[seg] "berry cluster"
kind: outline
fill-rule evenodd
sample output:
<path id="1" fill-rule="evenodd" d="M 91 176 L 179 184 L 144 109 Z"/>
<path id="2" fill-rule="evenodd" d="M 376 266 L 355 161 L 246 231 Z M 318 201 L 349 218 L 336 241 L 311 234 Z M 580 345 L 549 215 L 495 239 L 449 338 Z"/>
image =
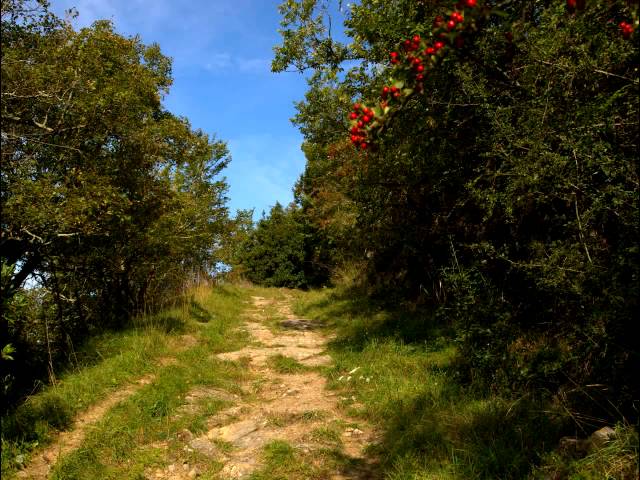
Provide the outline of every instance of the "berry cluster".
<path id="1" fill-rule="evenodd" d="M 574 13 L 576 10 L 580 11 L 585 9 L 586 4 L 586 0 L 566 0 L 567 9 L 570 13 Z M 625 21 L 621 21 L 618 25 L 623 37 L 628 40 L 632 35 L 634 31 L 633 25 Z"/>
<path id="2" fill-rule="evenodd" d="M 370 144 L 368 137 L 383 126 L 386 117 L 392 107 L 400 105 L 415 93 L 422 93 L 424 88 L 423 82 L 426 76 L 444 56 L 449 48 L 461 48 L 464 44 L 464 38 L 460 35 L 467 30 L 475 29 L 477 17 L 480 13 L 477 0 L 462 0 L 456 4 L 446 19 L 438 15 L 433 22 L 433 27 L 427 39 L 417 34 L 403 41 L 397 51 L 390 52 L 390 62 L 393 67 L 391 83 L 382 87 L 380 105 L 369 108 L 358 103 L 354 104 L 353 110 L 350 114 L 351 126 L 350 130 L 352 144 L 365 150 Z"/>
<path id="3" fill-rule="evenodd" d="M 352 121 L 352 126 L 350 130 L 352 143 L 364 150 L 368 147 L 369 143 L 366 140 L 366 129 L 376 118 L 376 111 L 358 103 L 354 103 L 353 110 L 350 114 L 350 118 Z"/>
<path id="4" fill-rule="evenodd" d="M 622 33 L 622 34 L 625 39 L 629 39 L 633 33 L 634 29 L 632 25 L 630 23 L 623 21 L 621 21 L 618 25 L 619 28 Z"/>
<path id="5" fill-rule="evenodd" d="M 575 12 L 577 10 L 583 10 L 585 7 L 585 0 L 567 0 L 566 2 L 567 10 L 571 13 Z"/>

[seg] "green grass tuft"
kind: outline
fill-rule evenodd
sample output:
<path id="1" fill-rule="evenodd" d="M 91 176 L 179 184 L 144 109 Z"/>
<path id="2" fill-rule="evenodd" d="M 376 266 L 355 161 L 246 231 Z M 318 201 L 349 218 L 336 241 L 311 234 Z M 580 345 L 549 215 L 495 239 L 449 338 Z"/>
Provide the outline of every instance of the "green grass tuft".
<path id="1" fill-rule="evenodd" d="M 346 399 L 342 404 L 348 414 L 357 416 L 374 425 L 381 434 L 379 442 L 369 453 L 379 459 L 383 477 L 393 479 L 526 479 L 544 454 L 554 448 L 567 423 L 563 415 L 549 414 L 552 406 L 528 398 L 510 399 L 477 392 L 457 380 L 455 363 L 457 352 L 455 341 L 446 329 L 435 326 L 426 312 L 387 311 L 366 298 L 353 296 L 353 292 L 326 289 L 299 295 L 294 309 L 298 315 L 318 320 L 331 325 L 338 335 L 328 349 L 334 360 L 334 366 L 327 370 L 329 388 L 336 390 L 341 397 Z M 330 430 L 316 430 L 315 435 L 325 435 L 327 440 L 337 440 Z"/>
<path id="2" fill-rule="evenodd" d="M 268 358 L 268 366 L 274 370 L 278 373 L 283 374 L 292 374 L 299 373 L 310 369 L 303 365 L 293 358 L 278 354 Z"/>

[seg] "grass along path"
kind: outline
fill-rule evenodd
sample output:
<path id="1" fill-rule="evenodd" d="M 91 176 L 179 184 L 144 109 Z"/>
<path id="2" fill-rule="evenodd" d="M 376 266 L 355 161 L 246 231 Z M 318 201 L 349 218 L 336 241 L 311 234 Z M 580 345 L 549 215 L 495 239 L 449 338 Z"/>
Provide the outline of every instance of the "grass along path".
<path id="1" fill-rule="evenodd" d="M 75 418 L 70 429 L 59 433 L 53 437 L 51 444 L 45 450 L 34 455 L 28 465 L 16 474 L 18 478 L 35 479 L 47 479 L 50 471 L 55 466 L 59 458 L 63 457 L 81 446 L 87 432 L 90 428 L 104 416 L 106 412 L 117 404 L 125 400 L 145 385 L 152 383 L 154 379 L 154 375 L 148 375 L 141 378 L 136 382 L 112 393 L 104 399 L 83 412 Z"/>
<path id="2" fill-rule="evenodd" d="M 171 435 L 172 430 L 186 426 L 195 430 L 204 428 L 205 416 L 225 407 L 226 402 L 213 399 L 185 399 L 186 393 L 193 388 L 223 388 L 227 391 L 239 393 L 237 384 L 243 380 L 244 369 L 214 360 L 207 362 L 201 359 L 222 351 L 237 349 L 247 341 L 241 332 L 230 334 L 240 323 L 239 317 L 249 293 L 237 287 L 226 286 L 212 290 L 207 288 L 194 290 L 185 304 L 156 315 L 139 319 L 127 330 L 104 334 L 90 340 L 78 354 L 78 363 L 69 371 L 60 373 L 58 383 L 31 397 L 16 410 L 5 414 L 2 419 L 2 478 L 20 477 L 25 478 L 143 478 L 145 469 L 161 461 L 153 448 L 147 448 L 149 444 Z M 198 408 L 186 415 L 174 415 L 176 410 L 185 401 L 194 401 Z"/>

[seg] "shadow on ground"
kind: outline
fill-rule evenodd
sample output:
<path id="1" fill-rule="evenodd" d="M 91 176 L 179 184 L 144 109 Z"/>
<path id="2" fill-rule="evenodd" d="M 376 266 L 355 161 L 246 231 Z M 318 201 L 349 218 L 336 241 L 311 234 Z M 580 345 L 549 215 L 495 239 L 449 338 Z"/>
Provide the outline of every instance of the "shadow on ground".
<path id="1" fill-rule="evenodd" d="M 337 330 L 338 337 L 332 342 L 338 346 L 343 344 L 352 349 L 360 349 L 370 341 L 375 338 L 385 339 L 392 338 L 407 344 L 424 344 L 425 340 L 429 341 L 431 348 L 441 348 L 450 342 L 445 338 L 452 333 L 450 329 L 439 324 L 433 319 L 434 315 L 426 309 L 412 311 L 399 309 L 391 310 L 381 301 L 374 301 L 366 297 L 357 289 L 333 292 L 314 302 L 305 306 L 300 313 L 318 323 Z M 440 347 L 435 343 L 443 339 Z"/>
<path id="2" fill-rule="evenodd" d="M 552 414 L 546 403 L 528 398 L 508 399 L 477 392 L 460 381 L 456 370 L 454 342 L 449 329 L 435 324 L 428 311 L 389 310 L 353 292 L 339 293 L 333 292 L 303 306 L 298 313 L 333 326 L 338 334 L 329 346 L 337 362 L 366 366 L 375 376 L 376 384 L 366 391 L 352 390 L 364 405 L 367 418 L 377 424 L 382 435 L 371 453 L 380 460 L 379 468 L 384 478 L 501 479 L 516 479 L 527 478 L 544 453 L 557 448 L 557 439 L 564 434 L 570 434 L 566 418 Z M 436 381 L 441 384 L 436 387 L 428 384 Z M 412 375 L 411 371 L 419 371 L 420 375 Z"/>
<path id="3" fill-rule="evenodd" d="M 193 319 L 200 323 L 208 323 L 213 317 L 211 313 L 206 309 L 201 306 L 198 302 L 194 300 L 190 300 L 188 308 L 189 314 Z"/>

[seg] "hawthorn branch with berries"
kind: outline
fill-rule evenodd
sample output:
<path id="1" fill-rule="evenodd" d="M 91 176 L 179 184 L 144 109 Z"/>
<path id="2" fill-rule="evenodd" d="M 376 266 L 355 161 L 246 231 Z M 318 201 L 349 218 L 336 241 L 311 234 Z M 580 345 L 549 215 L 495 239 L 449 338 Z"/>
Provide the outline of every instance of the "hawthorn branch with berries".
<path id="1" fill-rule="evenodd" d="M 482 23 L 492 15 L 499 11 L 482 0 L 461 0 L 456 3 L 446 17 L 435 17 L 429 39 L 416 34 L 411 38 L 404 40 L 397 50 L 390 52 L 391 75 L 389 84 L 383 87 L 377 104 L 369 106 L 362 102 L 355 103 L 349 116 L 350 124 L 350 138 L 353 145 L 362 150 L 371 148 L 393 118 L 412 97 L 424 93 L 424 82 L 427 77 L 443 60 L 447 55 L 464 46 L 466 37 L 478 30 Z M 585 0 L 566 0 L 566 9 L 572 14 L 585 8 Z M 622 21 L 617 25 L 623 37 L 628 40 L 635 31 L 632 23 Z M 637 11 L 635 11 L 633 23 L 638 25 Z"/>
<path id="2" fill-rule="evenodd" d="M 429 38 L 423 38 L 419 35 L 415 35 L 411 38 L 404 40 L 399 49 L 390 53 L 390 61 L 392 68 L 390 84 L 382 88 L 381 97 L 377 105 L 370 107 L 362 103 L 356 103 L 349 117 L 351 124 L 350 130 L 352 143 L 360 149 L 367 150 L 383 131 L 393 117 L 411 97 L 424 92 L 424 82 L 430 71 L 434 70 L 453 49 L 461 48 L 465 41 L 465 35 L 477 30 L 480 23 L 491 15 L 492 9 L 476 0 L 464 0 L 457 3 L 446 18 L 439 16 L 435 18 Z"/>

